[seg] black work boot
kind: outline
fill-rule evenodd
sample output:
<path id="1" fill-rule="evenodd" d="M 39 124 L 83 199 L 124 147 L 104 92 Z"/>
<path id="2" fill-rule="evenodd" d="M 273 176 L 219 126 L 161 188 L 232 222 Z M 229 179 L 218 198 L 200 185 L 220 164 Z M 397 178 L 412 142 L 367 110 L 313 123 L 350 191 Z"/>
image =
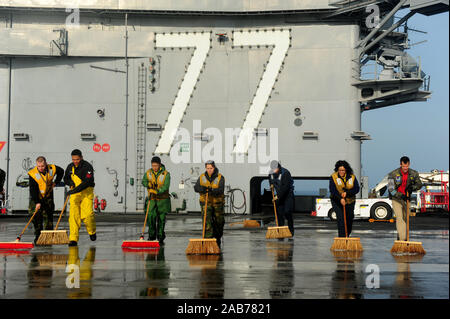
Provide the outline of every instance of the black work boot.
<path id="1" fill-rule="evenodd" d="M 163 234 L 162 236 L 158 236 L 158 240 L 160 245 L 163 245 L 164 243 L 165 235 Z"/>
<path id="2" fill-rule="evenodd" d="M 97 237 L 96 238 L 96 233 L 95 233 L 91 235 L 90 236 L 91 241 L 95 241 Z"/>
<path id="3" fill-rule="evenodd" d="M 294 237 L 294 229 L 290 229 L 290 230 L 292 237 L 289 237 L 293 239 Z"/>
<path id="4" fill-rule="evenodd" d="M 221 248 L 221 239 L 220 238 L 216 238 L 216 241 L 219 248 Z"/>
<path id="5" fill-rule="evenodd" d="M 77 242 L 75 241 L 70 241 L 68 245 L 70 247 L 77 246 Z"/>

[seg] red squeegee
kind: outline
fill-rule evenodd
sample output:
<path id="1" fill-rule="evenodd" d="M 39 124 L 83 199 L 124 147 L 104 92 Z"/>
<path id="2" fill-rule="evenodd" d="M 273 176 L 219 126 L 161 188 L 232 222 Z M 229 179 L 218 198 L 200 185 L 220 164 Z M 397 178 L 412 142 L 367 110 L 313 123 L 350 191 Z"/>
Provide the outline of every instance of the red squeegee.
<path id="1" fill-rule="evenodd" d="M 34 246 L 34 244 L 30 242 L 20 242 L 21 238 L 28 226 L 31 222 L 36 214 L 38 210 L 36 208 L 32 216 L 20 234 L 15 241 L 11 242 L 0 242 L 0 250 L 7 249 L 14 249 L 12 250 L 18 249 L 16 250 L 25 249 L 32 249 Z"/>
<path id="2" fill-rule="evenodd" d="M 19 249 L 32 249 L 34 246 L 34 244 L 30 242 L 0 242 L 0 252 L 4 249 L 14 249 L 12 250 Z"/>
<path id="3" fill-rule="evenodd" d="M 160 246 L 159 242 L 157 241 L 146 241 L 142 239 L 140 240 L 136 240 L 124 241 L 122 244 L 122 248 L 129 248 L 138 249 L 145 248 L 159 248 Z"/>
<path id="4" fill-rule="evenodd" d="M 150 203 L 150 199 L 148 202 L 144 223 L 142 230 L 141 235 L 139 240 L 135 240 L 123 241 L 122 245 L 122 249 L 142 249 L 155 248 L 159 248 L 160 246 L 159 242 L 157 241 L 148 241 L 144 240 L 144 235 L 145 227 L 149 210 Z"/>

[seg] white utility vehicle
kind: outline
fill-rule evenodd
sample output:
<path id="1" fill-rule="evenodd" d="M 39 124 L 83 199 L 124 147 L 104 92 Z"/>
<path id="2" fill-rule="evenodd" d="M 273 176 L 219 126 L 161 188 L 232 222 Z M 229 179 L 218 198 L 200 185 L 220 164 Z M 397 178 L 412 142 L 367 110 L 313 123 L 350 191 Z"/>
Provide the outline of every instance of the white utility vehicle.
<path id="1" fill-rule="evenodd" d="M 356 199 L 354 214 L 354 218 L 372 218 L 376 220 L 387 220 L 393 218 L 392 201 L 388 198 L 368 198 L 364 199 Z M 331 202 L 330 198 L 316 198 L 316 209 L 314 213 L 313 211 L 313 216 L 322 217 L 327 217 L 333 220 L 336 220 L 336 213 L 333 208 Z"/>

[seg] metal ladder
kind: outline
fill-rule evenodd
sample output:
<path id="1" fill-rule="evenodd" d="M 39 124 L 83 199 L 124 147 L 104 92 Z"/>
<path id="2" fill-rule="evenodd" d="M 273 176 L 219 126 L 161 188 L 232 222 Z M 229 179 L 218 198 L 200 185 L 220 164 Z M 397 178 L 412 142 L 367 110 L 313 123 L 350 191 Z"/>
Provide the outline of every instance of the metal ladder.
<path id="1" fill-rule="evenodd" d="M 136 152 L 137 150 L 136 159 L 136 211 L 144 210 L 146 188 L 142 184 L 142 178 L 145 173 L 146 143 L 146 114 L 147 92 L 147 69 L 144 63 L 139 66 L 138 73 L 138 96 L 137 119 L 137 129 Z"/>

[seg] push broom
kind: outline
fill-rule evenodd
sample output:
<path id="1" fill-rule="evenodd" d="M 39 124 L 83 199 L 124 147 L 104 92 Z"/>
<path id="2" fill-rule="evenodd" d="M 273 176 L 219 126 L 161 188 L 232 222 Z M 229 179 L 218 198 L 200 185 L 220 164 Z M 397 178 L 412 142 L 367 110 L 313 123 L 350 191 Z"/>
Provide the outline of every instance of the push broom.
<path id="1" fill-rule="evenodd" d="M 140 239 L 139 240 L 135 240 L 123 241 L 121 248 L 126 250 L 133 249 L 144 249 L 155 248 L 159 248 L 160 246 L 159 242 L 156 240 L 152 241 L 148 241 L 144 240 L 144 236 L 145 228 L 149 211 L 150 203 L 150 198 L 149 198 L 143 227 L 141 233 Z"/>
<path id="2" fill-rule="evenodd" d="M 242 220 L 244 221 L 234 222 L 229 225 L 232 226 L 239 224 L 242 224 L 243 226 L 243 228 L 259 228 L 261 227 L 260 223 L 256 220 L 246 219 Z M 245 191 L 243 194 L 244 198 L 244 203 L 245 201 Z"/>
<path id="3" fill-rule="evenodd" d="M 345 228 L 345 237 L 335 237 L 332 245 L 330 249 L 330 250 L 335 251 L 339 250 L 352 251 L 362 251 L 363 249 L 360 240 L 360 238 L 352 237 L 353 238 L 348 237 L 347 225 L 346 220 L 346 212 L 345 205 L 343 205 L 344 226 Z"/>
<path id="4" fill-rule="evenodd" d="M 233 226 L 239 224 L 243 224 L 243 227 L 246 228 L 258 228 L 260 227 L 260 223 L 256 220 L 252 220 L 246 219 L 247 220 L 236 222 L 230 223 L 229 226 Z"/>
<path id="5" fill-rule="evenodd" d="M 60 245 L 67 244 L 69 243 L 69 239 L 67 234 L 67 230 L 58 230 L 58 227 L 70 196 L 71 195 L 67 196 L 58 220 L 58 221 L 54 230 L 42 230 L 40 235 L 36 243 L 36 245 Z"/>
<path id="6" fill-rule="evenodd" d="M 391 253 L 394 254 L 418 254 L 422 255 L 426 254 L 426 252 L 423 247 L 421 242 L 413 242 L 409 241 L 409 224 L 410 206 L 410 202 L 408 198 L 407 201 L 407 206 L 406 213 L 407 217 L 406 240 L 407 241 L 401 241 L 399 240 L 395 241 L 393 246 L 391 249 Z M 407 192 L 407 198 L 409 194 Z"/>
<path id="7" fill-rule="evenodd" d="M 271 183 L 272 199 L 274 210 L 276 223 L 277 227 L 268 227 L 268 229 L 266 233 L 266 239 L 272 239 L 287 238 L 292 237 L 292 235 L 290 231 L 288 226 L 279 226 L 278 222 L 276 206 L 274 192 L 274 187 Z"/>
<path id="8" fill-rule="evenodd" d="M 205 208 L 203 222 L 203 230 L 201 239 L 189 239 L 189 243 L 186 249 L 186 255 L 201 254 L 220 254 L 220 249 L 215 238 L 205 238 L 206 220 L 208 200 L 208 191 L 206 194 Z"/>
<path id="9" fill-rule="evenodd" d="M 35 216 L 38 210 L 36 208 L 32 216 L 20 234 L 16 239 L 14 242 L 0 242 L 0 249 L 32 249 L 34 246 L 32 242 L 20 242 L 22 236 L 31 222 Z"/>

